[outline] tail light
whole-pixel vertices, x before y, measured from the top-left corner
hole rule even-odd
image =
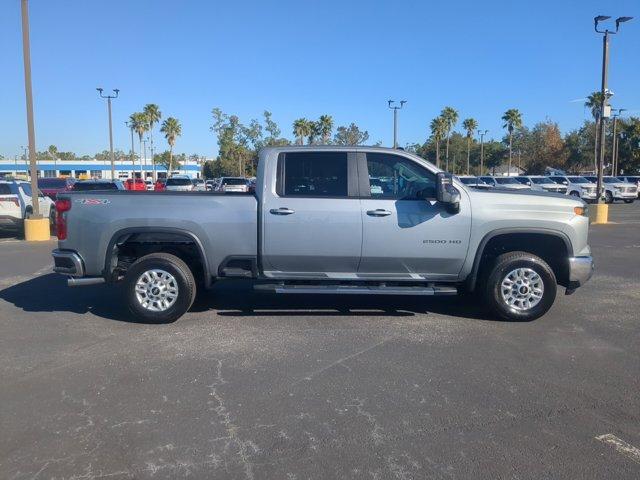
[[[58,240],[65,240],[67,237],[67,231],[66,214],[71,208],[71,200],[67,199],[60,199],[56,201],[55,205],[56,211],[56,232]]]

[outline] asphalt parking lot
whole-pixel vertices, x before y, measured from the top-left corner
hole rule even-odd
[[[592,227],[589,239],[598,265],[591,282],[571,296],[560,295],[549,314],[531,323],[508,323],[489,320],[475,306],[457,299],[383,298],[310,296],[302,299],[253,293],[246,284],[216,288],[211,297],[199,299],[191,312],[173,325],[130,324],[120,306],[117,289],[100,286],[68,289],[63,277],[50,273],[50,252],[55,242],[33,245],[7,238],[0,239],[0,478],[237,478],[241,479],[416,478],[472,479],[483,478],[590,478],[640,479],[640,204],[611,206],[612,224]]]

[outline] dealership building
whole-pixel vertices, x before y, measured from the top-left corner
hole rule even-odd
[[[111,162],[105,161],[93,160],[58,161],[44,160],[37,162],[38,176],[46,178],[62,177],[111,179]],[[115,177],[122,180],[135,177],[153,178],[155,170],[156,178],[163,178],[167,176],[167,169],[161,165],[152,165],[150,159],[143,159],[143,163],[120,160],[114,162]],[[28,174],[28,162],[17,159],[11,160],[3,158],[0,162],[0,178],[7,176],[23,176]],[[180,161],[180,168],[171,172],[172,175],[187,175],[192,178],[201,178],[201,161],[192,160]]]

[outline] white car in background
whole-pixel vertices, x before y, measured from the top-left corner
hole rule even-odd
[[[30,215],[33,209],[30,183],[21,181],[0,181],[0,227],[22,230],[24,223],[24,219]],[[54,202],[49,198],[40,193],[39,200],[40,213],[44,218],[49,218],[52,223],[55,219],[55,209]]]
[[[165,186],[165,191],[193,191],[193,184],[191,178],[185,175],[175,175],[167,179]]]
[[[153,191],[154,189],[154,182],[150,179],[146,179],[145,182],[146,190],[149,191]]]
[[[616,200],[621,200],[627,203],[633,203],[638,195],[638,189],[637,185],[623,181],[616,177],[605,176],[603,179],[603,185],[606,203],[612,203]],[[597,176],[587,176],[586,179],[590,181],[595,185],[597,185]]]
[[[556,183],[552,179],[547,176],[535,175],[537,176],[519,176],[514,178],[523,184],[529,186],[532,190],[537,191],[542,191],[565,194],[567,193],[567,188],[565,185]]]
[[[198,178],[194,178],[193,180],[192,178],[193,191],[206,191],[206,187],[205,182],[203,179]]]
[[[513,177],[505,176],[480,176],[479,178],[490,185],[496,188],[508,189],[513,190],[530,190],[530,187],[521,183]]]
[[[597,197],[596,192],[596,186],[586,178],[581,176],[574,176],[552,175],[548,177],[548,178],[560,185],[567,187],[567,195],[581,198],[584,201],[588,203],[595,202]]]
[[[466,185],[473,188],[486,190],[487,189],[494,188],[493,186],[487,183],[478,177],[469,175],[458,176],[459,180]]]
[[[250,181],[243,177],[223,177],[220,182],[218,189],[218,191],[225,192],[237,192],[244,193],[249,192]]]

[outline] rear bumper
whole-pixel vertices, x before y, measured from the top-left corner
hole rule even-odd
[[[576,288],[582,286],[593,276],[594,266],[593,258],[589,255],[584,257],[569,257],[569,288]]]
[[[84,276],[84,264],[82,259],[76,252],[69,250],[64,250],[56,249],[51,252],[54,262],[53,272],[69,275],[76,277],[80,277]]]
[[[18,228],[22,227],[24,219],[9,215],[0,215],[0,228],[4,227],[7,228]]]

